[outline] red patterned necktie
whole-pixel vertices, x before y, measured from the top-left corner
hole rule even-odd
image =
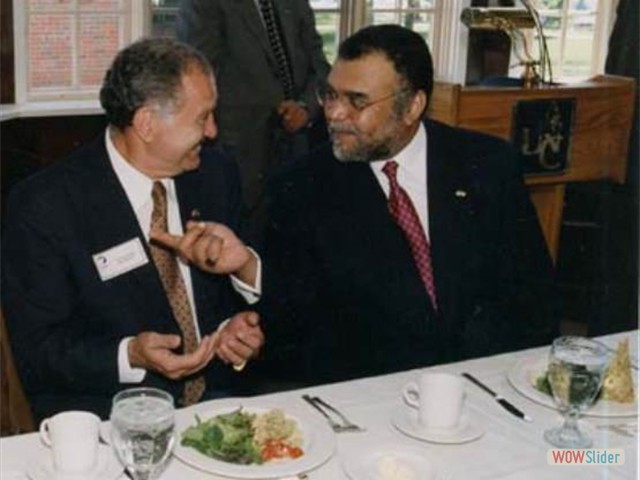
[[[409,242],[413,257],[433,306],[437,311],[437,304],[429,244],[417,213],[414,206],[405,190],[400,186],[397,180],[398,163],[394,161],[387,161],[382,170],[389,179],[390,191],[388,202],[388,207],[391,214]]]
[[[184,352],[189,353],[197,349],[198,345],[194,320],[185,285],[176,257],[173,252],[151,242],[150,251],[169,301],[174,317],[182,333]],[[163,231],[168,231],[167,210],[167,200],[165,186],[160,182],[155,180],[152,191],[153,208],[150,228]],[[204,376],[201,375],[186,382],[184,389],[182,401],[183,405],[187,406],[197,402],[201,398],[206,386]]]

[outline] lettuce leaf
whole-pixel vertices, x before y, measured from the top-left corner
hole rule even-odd
[[[253,443],[253,430],[252,423],[254,415],[238,410],[233,412],[216,416],[203,422],[196,414],[196,425],[188,428],[182,433],[181,445],[194,448],[201,453],[209,457],[232,463],[245,465],[250,464],[262,464],[263,460],[259,452]]]

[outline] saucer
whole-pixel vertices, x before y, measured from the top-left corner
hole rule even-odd
[[[417,415],[417,411],[405,407],[400,409],[393,415],[392,420],[393,425],[402,433],[413,438],[433,443],[448,444],[458,444],[470,442],[479,438],[484,434],[484,431],[478,426],[470,422],[467,417],[463,415],[458,426],[450,429],[434,428],[429,428],[422,425],[418,422]]]
[[[341,455],[342,459],[342,467],[350,480],[373,480],[385,478],[408,478],[416,480],[451,480],[450,474],[442,470],[438,462],[420,447],[414,446],[384,444],[351,453],[345,456]]]
[[[32,480],[113,480],[119,477],[123,473],[124,468],[110,447],[99,445],[98,450],[98,458],[95,466],[91,471],[75,474],[67,474],[56,471],[53,461],[53,456],[50,449],[42,450],[39,458],[29,464],[27,471],[28,477]]]

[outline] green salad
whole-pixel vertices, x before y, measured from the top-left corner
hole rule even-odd
[[[181,445],[192,447],[207,456],[228,462],[245,465],[252,464],[262,464],[263,460],[257,447],[253,441],[254,430],[252,426],[255,416],[240,409],[226,414],[218,415],[203,422],[196,414],[196,425],[187,428],[182,434]]]
[[[536,378],[534,386],[537,390],[550,396],[552,396],[551,384],[548,378],[548,373],[545,371],[544,373]]]
[[[196,414],[196,424],[186,429],[182,434],[181,446],[190,447],[209,457],[227,462],[243,465],[260,464],[273,460],[282,459],[294,459],[304,455],[302,433],[298,428],[295,420],[286,417],[280,409],[272,409],[263,413],[250,413],[240,408],[229,413],[221,414],[204,421]]]

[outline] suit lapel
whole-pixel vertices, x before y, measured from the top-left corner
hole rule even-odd
[[[140,240],[144,248],[148,263],[105,282],[105,286],[112,290],[117,298],[127,298],[129,303],[133,305],[131,312],[140,312],[137,321],[147,329],[155,327],[160,331],[166,331],[166,321],[172,317],[170,308],[152,260],[143,234],[123,188],[111,166],[102,137],[94,146],[93,151],[71,180],[74,184],[71,189],[77,193],[76,203],[83,206],[83,214],[84,220],[81,224],[90,254],[98,253],[136,238]]]
[[[274,0],[274,6],[280,21],[284,44],[284,48],[287,49],[289,59],[293,59],[292,48],[297,39],[295,33],[296,22],[294,18],[294,13],[289,0]]]
[[[187,222],[197,216],[204,221],[218,220],[216,216],[212,214],[211,208],[215,205],[207,193],[212,191],[215,181],[206,173],[202,171],[185,173],[175,178],[175,182],[182,224],[186,227]],[[214,287],[213,282],[219,282],[223,277],[215,276],[205,273],[194,267],[190,268],[195,305],[202,335],[215,328],[211,320],[219,318],[216,314],[216,305],[222,304],[219,300],[220,289]],[[202,203],[207,199],[207,204]]]
[[[448,140],[448,131],[437,124],[427,122],[428,154],[427,152],[429,221],[431,254],[439,306],[444,313],[455,306],[460,279],[464,274],[464,266],[468,258],[466,254],[472,245],[466,227],[472,221],[473,211],[473,193],[468,177],[468,171],[461,167],[459,158],[464,154],[457,149],[457,142]]]
[[[276,61],[270,46],[265,27],[262,18],[255,0],[235,0],[237,2],[239,13],[242,17],[248,29],[255,37],[258,43],[265,53],[268,61],[272,67],[276,68]],[[279,2],[274,2],[277,6]]]
[[[372,298],[388,299],[388,304],[403,309],[408,305],[416,306],[416,299],[424,299],[424,306],[428,303],[424,287],[421,281],[408,244],[402,232],[388,212],[387,200],[376,178],[367,164],[348,163],[339,165],[332,183],[335,187],[332,197],[334,215],[328,216],[335,225],[333,235],[332,248],[338,250],[344,247],[344,252],[333,252],[341,258],[348,258],[357,274],[356,282],[364,282],[363,288],[372,293]]]

